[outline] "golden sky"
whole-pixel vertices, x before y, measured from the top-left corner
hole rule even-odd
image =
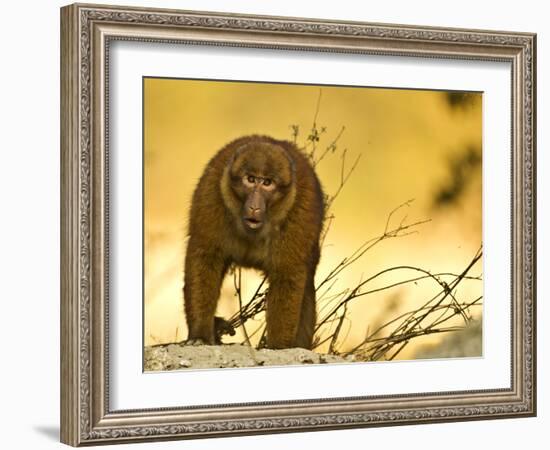
[[[144,271],[145,345],[181,341],[187,334],[183,312],[183,265],[186,242],[186,227],[192,192],[208,160],[229,141],[246,134],[267,134],[279,139],[292,139],[292,125],[299,126],[298,144],[305,143],[317,111],[317,127],[327,127],[318,145],[321,151],[345,128],[337,144],[337,151],[329,154],[316,168],[326,194],[333,194],[340,184],[342,152],[346,150],[346,169],[360,156],[358,165],[332,206],[335,218],[324,244],[316,279],[320,281],[339,260],[349,255],[363,242],[382,233],[390,211],[411,198],[415,201],[395,214],[396,225],[406,215],[406,224],[430,218],[428,223],[416,227],[417,233],[405,237],[384,240],[338,277],[334,292],[350,287],[380,270],[394,266],[409,265],[435,272],[461,273],[481,245],[481,144],[482,138],[481,93],[462,97],[437,91],[209,81],[147,78],[144,82],[144,231]],[[342,347],[352,346],[362,338],[369,327],[422,303],[435,292],[433,284],[421,282],[355,299],[350,308]],[[231,288],[231,280],[226,280],[217,314],[227,318],[239,308]],[[460,297],[468,301],[482,295],[482,282],[468,282],[459,287]],[[257,278],[254,273],[247,273],[246,288],[253,291]],[[388,284],[407,277],[397,273],[378,282]],[[411,358],[417,346],[411,344],[399,357]],[[436,335],[418,340],[416,345],[441,339]],[[481,275],[481,266],[478,262],[474,275]],[[474,312],[481,315],[479,306]]]

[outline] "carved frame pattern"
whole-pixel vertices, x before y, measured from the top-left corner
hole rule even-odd
[[[536,412],[535,289],[535,178],[535,75],[536,36],[531,34],[357,23],[341,23],[317,20],[82,5],[62,7],[62,280],[62,392],[61,433],[63,442],[75,445],[242,434],[315,430],[334,428],[507,417],[532,416]],[[235,405],[243,410],[225,414],[223,404],[197,409],[192,407],[163,410],[113,412],[108,409],[108,333],[105,329],[108,311],[105,289],[108,284],[106,265],[108,250],[104,229],[108,224],[108,197],[103,183],[108,183],[107,164],[108,112],[101,109],[101,97],[106,96],[108,83],[99,79],[107,66],[109,42],[115,39],[220,45],[429,57],[508,61],[512,62],[513,82],[512,154],[514,170],[512,192],[513,302],[512,389],[365,398],[281,402]],[[357,403],[355,410],[341,408],[344,401]],[[292,406],[293,412],[284,412],[284,405]],[[98,149],[106,153],[98,156]]]

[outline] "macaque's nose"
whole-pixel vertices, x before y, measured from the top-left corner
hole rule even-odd
[[[250,194],[246,200],[245,205],[245,214],[251,218],[259,221],[263,220],[265,209],[265,201],[262,196],[260,192],[255,191]]]

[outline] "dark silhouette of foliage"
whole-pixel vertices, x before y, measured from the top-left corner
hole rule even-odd
[[[453,109],[465,109],[471,106],[475,103],[476,99],[479,98],[479,94],[475,93],[463,92],[445,92],[444,95],[447,102],[449,106]]]
[[[463,193],[480,168],[482,160],[481,155],[481,149],[476,146],[469,146],[459,155],[449,161],[450,181],[439,188],[434,197],[434,207],[437,208],[455,204]]]

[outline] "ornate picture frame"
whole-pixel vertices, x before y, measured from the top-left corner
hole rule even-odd
[[[75,4],[61,8],[61,441],[73,446],[159,440],[335,429],[359,427],[534,416],[536,412],[536,116],[536,34],[425,27],[212,13]],[[511,68],[511,185],[511,270],[511,324],[510,386],[506,388],[448,391],[317,399],[301,399],[117,410],[110,407],[109,290],[112,275],[109,269],[109,187],[113,173],[109,171],[109,81],[110,45],[116,41],[126,41],[321,52],[437,59],[507,62]]]

